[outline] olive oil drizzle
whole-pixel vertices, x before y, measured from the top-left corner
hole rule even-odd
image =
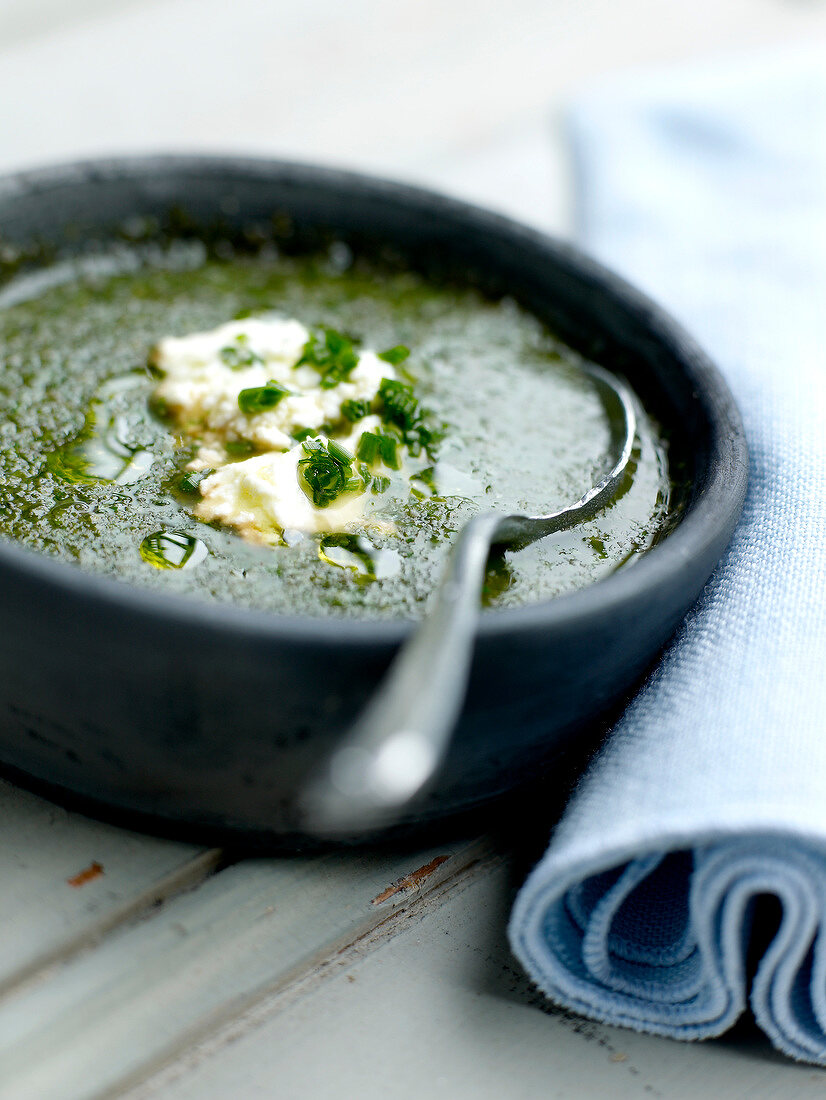
[[[357,258],[343,266],[331,256],[236,256],[226,261],[153,247],[152,254],[135,250],[119,272],[114,260],[105,271],[44,284],[34,294],[10,293],[0,305],[0,417],[5,435],[0,453],[0,535],[98,572],[181,594],[285,613],[414,618],[424,607],[454,533],[481,507],[542,511],[573,498],[593,480],[606,430],[604,413],[579,377],[578,358],[511,301],[488,301],[468,288],[429,285],[417,276]],[[194,479],[183,484],[193,448],[147,407],[153,384],[146,366],[148,350],[160,336],[207,330],[240,313],[252,316],[272,309],[299,318],[323,318],[339,332],[358,333],[362,347],[408,349],[402,373],[438,422],[452,425],[435,462],[422,445],[421,470],[391,489],[394,534],[366,529],[363,535],[291,538],[284,547],[250,547],[229,530],[194,522],[190,511],[201,490]],[[642,413],[639,457],[624,493],[596,522],[491,562],[482,601],[493,608],[513,606],[580,588],[637,559],[674,523],[677,512],[663,433]],[[415,411],[405,417],[405,394],[387,392],[396,435],[424,444]],[[371,473],[398,478],[382,461]],[[255,450],[240,443],[233,457],[244,458]]]

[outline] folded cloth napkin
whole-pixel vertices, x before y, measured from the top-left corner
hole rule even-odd
[[[579,103],[570,120],[577,172],[582,244],[670,309],[704,344],[721,367],[742,408],[751,452],[750,486],[745,511],[727,555],[660,664],[588,768],[552,837],[550,847],[519,894],[510,925],[511,946],[539,987],[554,1000],[599,1020],[690,1040],[725,1031],[744,1009],[747,983],[756,1019],[779,1049],[798,1059],[826,1064],[826,216],[826,68],[820,51],[701,70],[686,70],[621,81]],[[745,962],[755,901],[765,894],[779,899],[778,927],[751,977]]]

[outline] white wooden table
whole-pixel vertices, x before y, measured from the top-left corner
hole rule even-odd
[[[531,990],[507,950],[504,924],[523,861],[513,844],[490,838],[445,843],[425,852],[395,854],[355,853],[229,862],[223,853],[131,833],[81,817],[0,781],[0,1098],[6,1100],[95,1100],[117,1096],[187,1100],[351,1097],[697,1097],[826,1097],[826,1073],[789,1064],[748,1027],[716,1043],[684,1045],[595,1025],[545,1005]],[[208,149],[270,153],[347,165],[426,182],[564,233],[569,223],[566,167],[554,115],[565,96],[603,71],[642,62],[662,62],[798,37],[826,39],[825,6],[769,0],[437,0],[309,0],[291,4],[258,0],[0,0],[0,170],[106,152]]]

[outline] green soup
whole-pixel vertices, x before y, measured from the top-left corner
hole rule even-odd
[[[455,533],[478,510],[549,512],[574,502],[598,481],[611,461],[611,425],[594,384],[581,370],[581,360],[512,300],[491,301],[472,289],[430,284],[420,276],[355,259],[339,244],[321,257],[211,257],[195,242],[165,248],[127,249],[15,279],[0,290],[0,535],[93,572],[172,593],[289,614],[416,618],[434,589]],[[156,381],[148,364],[152,347],[162,338],[210,329],[239,316],[266,311],[355,334],[365,348],[409,347],[405,369],[424,405],[447,427],[438,454],[439,477],[410,480],[387,505],[393,531],[318,536],[289,533],[283,545],[253,546],[229,528],[197,521],[191,512],[198,485],[182,480],[194,447],[151,404]],[[666,532],[675,517],[664,438],[642,407],[633,462],[616,500],[591,522],[491,560],[483,598],[485,606],[508,607],[559,596],[629,566]]]

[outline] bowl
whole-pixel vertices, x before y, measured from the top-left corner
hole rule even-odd
[[[654,303],[574,248],[486,211],[416,188],[340,171],[270,160],[223,157],[152,157],[86,162],[0,179],[0,276],[145,231],[217,241],[246,239],[267,225],[292,247],[334,238],[392,255],[421,270],[462,277],[490,292],[512,295],[582,354],[624,374],[670,435],[671,462],[687,488],[681,521],[636,564],[571,595],[514,609],[485,612],[481,618],[467,697],[447,760],[437,779],[398,825],[408,829],[488,803],[547,770],[562,750],[587,741],[636,685],[696,598],[728,543],[741,508],[746,486],[747,454],[740,417],[724,380],[692,339]],[[326,620],[289,617],[163,596],[81,570],[4,541],[0,545],[0,762],[8,772],[59,797],[80,796],[83,806],[171,833],[228,835],[300,846],[306,839],[294,798],[302,783],[353,720],[410,630],[410,622]]]

